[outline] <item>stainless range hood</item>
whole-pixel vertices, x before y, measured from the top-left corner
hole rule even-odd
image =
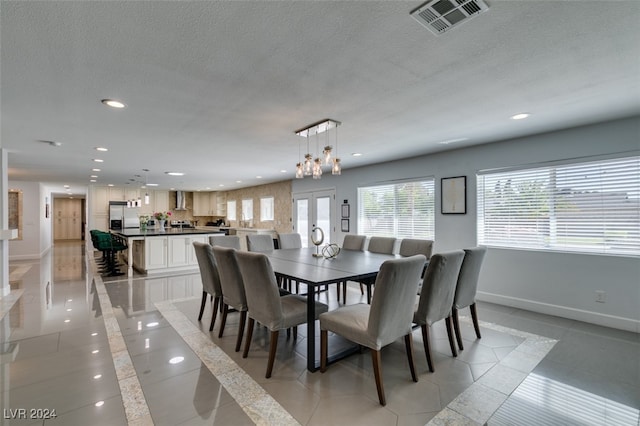
[[[186,205],[186,196],[184,192],[185,191],[176,191],[176,206],[175,210],[178,211],[183,211],[187,210]]]

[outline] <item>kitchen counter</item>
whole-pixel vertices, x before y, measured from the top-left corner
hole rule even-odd
[[[208,243],[210,235],[224,235],[224,232],[207,229],[187,228],[172,228],[160,229],[150,228],[143,230],[136,228],[127,228],[122,230],[111,230],[113,234],[126,238],[128,247],[127,253],[128,273],[129,277],[133,276],[133,268],[147,274],[194,270],[199,269],[193,246],[194,242]]]
[[[133,237],[162,236],[179,235],[202,234],[223,234],[223,231],[215,230],[211,227],[207,227],[207,229],[202,229],[198,227],[196,228],[166,228],[164,229],[148,228],[144,230],[137,228],[128,228],[121,230],[111,230],[112,233],[122,236],[126,238]]]

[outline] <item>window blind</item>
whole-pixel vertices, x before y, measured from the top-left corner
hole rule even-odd
[[[478,240],[480,244],[508,247],[640,256],[640,156],[620,158],[489,173],[478,175]]]
[[[434,239],[434,179],[397,183],[391,183],[358,188],[358,223],[357,230],[358,234],[370,236],[384,236],[400,238],[413,238]]]

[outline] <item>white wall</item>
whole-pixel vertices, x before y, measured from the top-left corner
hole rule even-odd
[[[323,175],[321,182],[310,179],[293,180],[292,192],[312,191],[316,188],[336,187],[337,208],[347,198],[351,206],[351,232],[357,231],[357,188],[362,185],[405,178],[433,176],[436,184],[435,252],[476,245],[476,186],[475,175],[478,170],[522,165],[573,158],[635,151],[636,155],[640,149],[640,116],[621,120],[466,148],[360,168],[348,169],[348,158],[343,160],[345,168],[341,176]],[[496,249],[490,249],[481,276],[478,298],[532,310],[629,330],[640,332],[640,262],[639,258]],[[440,178],[467,175],[467,215],[440,215]],[[595,290],[607,291],[607,303],[595,303]]]
[[[9,260],[30,259],[39,259],[45,252],[51,248],[51,218],[45,219],[45,213],[44,205],[46,196],[51,201],[50,194],[45,193],[41,184],[35,182],[13,181],[9,181],[9,188],[12,189],[22,190],[23,196],[23,204],[22,208],[23,216],[23,221],[22,240],[11,240],[9,243]]]

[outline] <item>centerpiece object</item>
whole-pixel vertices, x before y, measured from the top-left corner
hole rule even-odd
[[[167,212],[155,212],[153,216],[158,222],[158,227],[161,232],[165,229],[165,223],[169,218],[173,214],[169,211],[165,211]]]
[[[313,227],[313,228],[310,235],[311,242],[316,246],[316,253],[313,254],[314,257],[320,257],[324,256],[319,252],[319,246],[323,243],[324,239],[324,233],[322,229],[318,227]]]
[[[150,218],[148,215],[142,215],[139,217],[140,229],[142,230],[146,230],[148,225],[148,222]]]

